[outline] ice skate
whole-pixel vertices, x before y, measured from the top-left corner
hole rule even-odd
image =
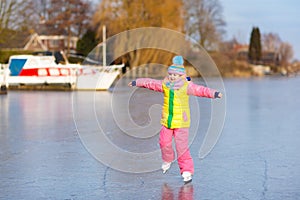
[[[192,182],[192,174],[189,172],[183,172],[182,175],[184,183],[187,184],[191,182]]]
[[[171,162],[165,162],[161,165],[163,166],[161,167],[163,171],[163,173],[166,173],[169,169],[171,166]]]

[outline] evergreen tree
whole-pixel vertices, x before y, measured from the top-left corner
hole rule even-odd
[[[96,34],[94,30],[88,29],[86,33],[84,34],[82,38],[78,40],[77,44],[77,48],[76,50],[81,53],[85,56],[87,56],[90,52],[91,51],[96,47],[99,42],[96,38]]]
[[[261,56],[262,52],[261,47],[261,41],[260,32],[258,27],[253,27],[251,34],[249,49],[248,54],[249,61],[252,63],[256,63],[261,60]]]

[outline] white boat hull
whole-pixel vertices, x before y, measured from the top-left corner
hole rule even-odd
[[[10,60],[9,65],[10,75],[7,76],[7,82],[8,86],[31,85],[69,85],[72,89],[81,90],[108,90],[111,86],[120,73],[121,69],[124,65],[100,66],[86,66],[75,64],[65,64],[67,65],[56,64],[53,57],[49,56],[42,56],[22,55],[17,56],[12,56]]]
[[[59,76],[55,77],[47,76],[43,77],[33,76],[8,76],[7,81],[9,86],[18,85],[39,85],[46,84],[44,85],[57,84],[65,84],[74,85],[76,82],[76,76]]]
[[[118,71],[114,71],[116,72],[103,72],[90,75],[81,75],[77,77],[76,87],[74,87],[78,90],[106,90],[110,88],[110,87],[118,76],[119,76],[120,72]]]

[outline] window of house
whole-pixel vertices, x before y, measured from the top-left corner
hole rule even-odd
[[[59,41],[57,40],[50,40],[49,43],[50,47],[59,47]]]

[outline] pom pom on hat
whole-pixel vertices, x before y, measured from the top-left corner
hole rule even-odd
[[[176,65],[183,65],[184,63],[183,57],[181,56],[174,56],[172,60],[173,64]]]
[[[168,69],[168,73],[175,74],[183,75],[187,73],[186,72],[184,66],[183,67],[184,61],[182,56],[176,56],[172,58],[173,65],[171,65]]]

